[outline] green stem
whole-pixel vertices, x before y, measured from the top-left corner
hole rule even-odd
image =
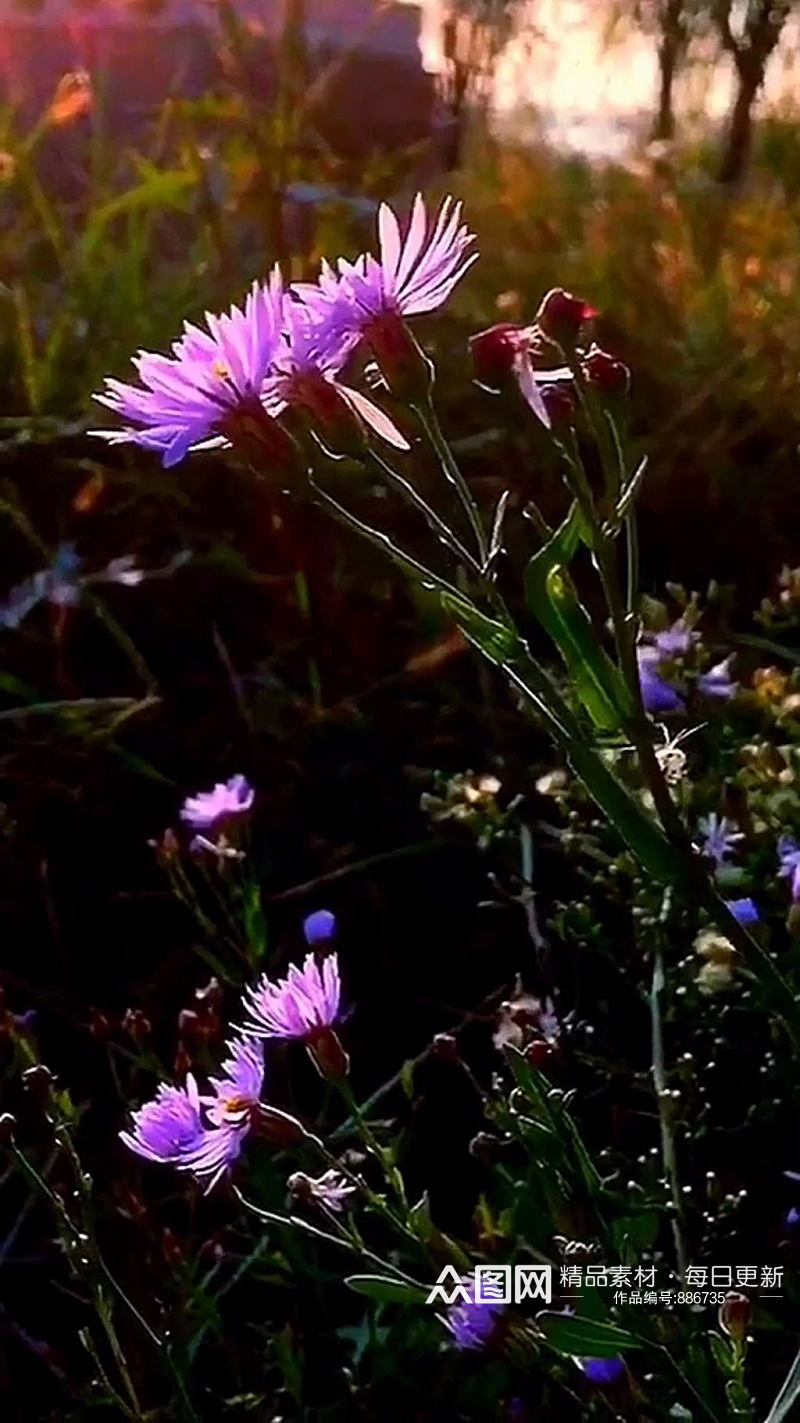
[[[671,1225],[680,1280],[685,1279],[688,1260],[683,1235],[682,1217],[683,1212],[674,1139],[669,1111],[661,1011],[661,1002],[665,984],[664,958],[661,931],[670,911],[672,892],[670,886],[665,890],[653,951],[653,972],[650,999],[651,1021],[652,1075],[659,1116],[662,1160],[669,1187],[673,1211]]]
[[[486,565],[488,558],[488,543],[478,507],[441,428],[432,401],[429,397],[426,403],[412,406],[441,466],[443,474],[454,490],[467,518],[475,538],[481,567]]]

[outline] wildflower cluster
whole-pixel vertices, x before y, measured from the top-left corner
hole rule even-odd
[[[123,418],[121,429],[95,432],[114,443],[132,441],[159,453],[165,467],[179,463],[191,449],[212,444],[256,445],[281,469],[292,465],[298,452],[287,430],[310,424],[317,438],[336,454],[358,445],[365,426],[399,449],[409,448],[406,438],[383,409],[344,378],[345,367],[358,355],[376,360],[390,389],[396,393],[429,384],[429,369],[404,320],[437,309],[476,258],[472,235],[462,222],[460,204],[445,198],[433,223],[429,220],[422,197],[418,195],[404,236],[392,211],[385,203],[379,210],[379,257],[366,253],[351,261],[340,259],[335,268],[323,261],[318,281],[286,287],[277,266],[263,283],[254,282],[242,306],[220,316],[206,313],[206,329],[187,323],[170,356],[141,352],[133,361],[142,384],[137,386],[109,378],[97,399]]]
[[[222,1063],[219,1076],[209,1078],[209,1091],[202,1093],[192,1072],[187,1075],[184,1087],[161,1084],[154,1098],[133,1113],[131,1129],[121,1132],[121,1139],[133,1151],[147,1160],[168,1164],[190,1173],[209,1191],[236,1162],[250,1133],[259,1131],[277,1140],[303,1135],[301,1124],[262,1100],[265,1078],[264,1041],[283,1039],[304,1042],[321,1071],[337,1077],[347,1072],[347,1057],[332,1027],[339,1015],[341,990],[337,955],[334,951],[319,958],[312,948],[300,969],[293,965],[286,979],[273,981],[265,974],[244,992],[243,1004],[247,1018],[226,1045],[227,1056]],[[333,931],[333,918],[323,910],[306,920],[305,933],[308,945],[325,946]],[[338,1210],[342,1199],[338,1181],[309,1184],[310,1197],[332,1195]],[[326,923],[331,933],[320,935],[320,922]]]

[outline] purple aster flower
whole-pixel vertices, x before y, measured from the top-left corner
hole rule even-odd
[[[334,453],[345,453],[352,447],[359,454],[362,441],[353,442],[363,423],[394,447],[407,451],[408,442],[385,412],[360,391],[339,381],[338,374],[348,353],[347,342],[335,313],[313,306],[287,293],[283,308],[283,334],[261,392],[267,414],[276,419],[287,409],[299,410],[309,416],[316,433],[331,443]]]
[[[122,429],[91,432],[113,443],[133,442],[159,453],[166,468],[180,462],[192,448],[214,437],[218,444],[235,437],[240,420],[251,430],[255,422],[263,440],[277,452],[284,453],[287,437],[268,420],[260,401],[262,384],[280,346],[283,309],[282,279],[277,266],[266,283],[253,283],[242,310],[235,306],[221,316],[206,314],[207,331],[185,322],[183,336],[173,343],[171,355],[140,352],[132,361],[143,384],[135,386],[107,377],[104,391],[94,398],[116,412],[126,423]]]
[[[203,1137],[200,1104],[194,1079],[189,1076],[186,1089],[164,1084],[160,1085],[153,1100],[144,1104],[132,1116],[132,1130],[119,1132],[120,1138],[132,1151],[150,1161],[176,1164],[197,1149]]]
[[[720,699],[728,699],[734,695],[738,689],[739,684],[731,679],[730,670],[733,655],[731,654],[697,678],[697,688],[704,695]]]
[[[483,1348],[491,1338],[499,1318],[505,1307],[501,1302],[493,1300],[479,1301],[475,1299],[475,1276],[466,1276],[462,1282],[466,1286],[469,1298],[459,1300],[448,1307],[447,1327],[452,1335],[456,1347],[461,1350],[469,1350]]]
[[[475,237],[461,221],[461,204],[446,196],[434,221],[430,225],[422,195],[417,193],[408,226],[403,236],[393,209],[382,203],[378,213],[379,258],[364,253],[353,263],[340,259],[337,274],[329,267],[323,268],[317,287],[304,286],[297,288],[304,302],[329,316],[343,345],[352,349],[363,340],[376,358],[386,379],[394,386],[406,376],[417,377],[422,357],[403,319],[437,310],[448,298],[457,283],[478,255],[468,251]]]
[[[298,1172],[289,1177],[287,1184],[292,1195],[303,1202],[320,1204],[337,1213],[342,1211],[349,1198],[357,1192],[356,1186],[347,1182],[341,1173],[332,1168],[316,1179],[308,1177],[305,1173]]]
[[[725,901],[727,907],[739,924],[747,926],[760,922],[760,913],[753,899],[748,897],[742,897]]]
[[[320,944],[326,943],[333,939],[336,933],[336,919],[332,911],[321,909],[306,917],[303,923],[303,933],[307,944],[312,948]]]
[[[725,817],[720,817],[713,812],[698,821],[698,827],[702,838],[701,843],[702,853],[712,860],[719,867],[735,850],[736,844],[743,839],[743,832],[733,829],[733,824]]]
[[[684,619],[678,619],[667,629],[653,635],[653,644],[658,650],[662,657],[673,657],[687,653],[698,640],[699,635],[688,626]]]
[[[593,1383],[601,1385],[615,1383],[625,1373],[625,1362],[620,1356],[603,1358],[583,1358],[579,1360],[579,1364],[586,1377]]]
[[[338,1015],[340,999],[340,981],[337,954],[329,954],[319,963],[314,953],[308,953],[301,970],[295,965],[290,966],[287,977],[274,983],[264,974],[256,984],[245,989],[243,1002],[248,1018],[244,1031],[262,1038],[296,1039],[311,1042],[334,1023]]]
[[[800,1227],[800,1210],[796,1207],[791,1207],[786,1213],[784,1219],[785,1227],[792,1232],[797,1231]]]
[[[225,1046],[230,1055],[222,1064],[220,1077],[209,1079],[211,1093],[198,1096],[207,1122],[191,1149],[185,1150],[177,1164],[182,1169],[190,1171],[204,1184],[206,1192],[210,1191],[239,1156],[245,1140],[251,1129],[259,1107],[264,1077],[263,1051],[261,1044],[250,1039],[236,1038]]]
[[[205,831],[217,826],[222,821],[245,814],[251,809],[254,799],[254,789],[243,775],[237,773],[224,783],[216,783],[212,790],[187,797],[180,812],[181,819],[192,828],[199,831]]]
[[[651,714],[660,714],[684,709],[684,701],[681,695],[668,683],[659,676],[659,668],[662,658],[657,648],[642,644],[637,647],[637,658],[643,703],[646,711]]]
[[[778,844],[778,851],[779,863],[778,876],[790,879],[792,897],[793,901],[800,901],[800,846],[794,838],[788,835],[780,836]]]

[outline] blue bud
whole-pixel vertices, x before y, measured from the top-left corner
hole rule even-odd
[[[336,918],[330,910],[321,909],[308,916],[303,922],[303,931],[306,942],[310,947],[327,942],[335,936],[336,930]]]

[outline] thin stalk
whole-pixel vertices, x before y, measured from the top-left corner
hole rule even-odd
[[[378,1141],[365,1117],[361,1107],[358,1103],[348,1081],[344,1077],[336,1080],[336,1085],[348,1111],[349,1115],[355,1123],[363,1141],[382,1169],[388,1185],[397,1198],[399,1204],[404,1212],[408,1210],[408,1205],[403,1181],[400,1173],[387,1152]]]
[[[671,891],[668,887],[664,894],[659,922],[654,941],[652,986],[650,995],[652,1076],[659,1116],[662,1160],[669,1188],[672,1207],[671,1227],[680,1279],[685,1280],[688,1259],[683,1234],[683,1213],[674,1137],[669,1113],[667,1079],[665,1060],[661,1011],[661,1004],[665,983],[662,931],[671,907]]]
[[[429,504],[415,486],[390,466],[377,451],[369,448],[368,455],[369,461],[374,464],[382,475],[398,488],[408,503],[422,514],[431,529],[437,536],[456,556],[464,565],[476,573],[480,573],[480,565],[454,532]]]
[[[466,480],[441,429],[433,403],[429,398],[426,403],[412,406],[436,455],[446,479],[453,488],[467,518],[475,538],[481,567],[485,566],[488,559],[488,543],[478,507]]]

